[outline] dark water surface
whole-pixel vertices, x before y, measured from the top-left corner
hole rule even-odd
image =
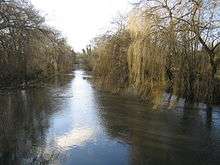
[[[165,165],[220,165],[220,108],[216,107],[211,112],[204,109],[186,108],[163,108],[157,111],[148,105],[140,103],[131,98],[116,96],[105,92],[97,91],[85,77],[87,75],[81,70],[76,70],[73,74],[60,76],[55,78],[44,87],[25,90],[9,91],[11,92],[3,91],[0,94],[0,164],[7,165],[46,164],[81,165]]]

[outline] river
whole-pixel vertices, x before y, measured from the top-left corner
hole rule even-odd
[[[178,165],[220,165],[220,107],[213,107],[212,112],[202,108],[189,108],[178,106],[175,108],[162,108],[158,110],[131,97],[124,97],[115,95],[95,89],[92,83],[87,78],[88,75],[82,70],[78,69],[71,74],[61,75],[54,78],[47,83],[42,87],[23,90],[5,91],[1,91],[0,96],[0,164],[7,165],[46,164],[79,165]]]

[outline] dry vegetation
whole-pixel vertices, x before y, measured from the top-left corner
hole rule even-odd
[[[143,0],[138,3],[135,6],[123,25],[119,24],[117,32],[108,33],[96,39],[89,57],[92,61],[92,68],[99,84],[114,91],[118,91],[129,88],[135,89],[142,98],[147,99],[160,95],[165,91],[172,93],[180,97],[184,97],[188,101],[199,101],[211,103],[218,98],[219,90],[219,80],[218,76],[220,53],[220,2],[216,0]]]
[[[9,84],[13,83],[20,84],[26,84],[29,80],[36,79],[43,76],[47,76],[52,73],[64,72],[72,68],[73,60],[75,54],[67,44],[65,39],[55,30],[49,27],[44,23],[44,19],[33,7],[29,1],[23,0],[0,0],[0,80],[1,84]]]

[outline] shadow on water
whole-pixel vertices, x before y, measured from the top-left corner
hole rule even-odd
[[[28,90],[8,91],[4,91],[4,93],[0,95],[0,164],[6,165],[9,164],[18,164],[42,163],[48,163],[55,153],[48,153],[45,151],[46,145],[46,140],[48,128],[50,127],[50,118],[56,111],[56,107],[52,105],[58,104],[53,95],[51,95],[52,91],[49,88],[56,89],[56,87],[61,88],[65,84],[72,79],[61,77],[56,77],[47,88],[33,89]]]
[[[4,96],[4,97],[0,96],[0,106],[1,104],[0,111],[0,133],[1,131],[0,138],[0,164],[24,164],[24,162],[29,163],[34,160],[41,155],[36,155],[37,150],[41,147],[43,148],[45,140],[46,132],[49,126],[49,122],[48,119],[50,114],[49,109],[50,109],[49,105],[43,103],[47,102],[51,102],[49,97],[41,97],[46,95],[42,92],[41,95],[35,95],[33,99],[33,94],[26,91],[20,91],[13,94],[13,95]],[[49,111],[42,111],[42,107],[48,110]]]
[[[156,110],[151,105],[144,104],[133,98],[116,96],[109,93],[95,90],[89,80],[87,80],[88,75],[83,70],[77,70],[72,74],[56,77],[41,88],[13,91],[4,91],[0,96],[0,163],[5,165],[10,164],[72,164],[83,165],[87,164],[106,165],[121,165],[125,164],[140,165],[174,164],[183,165],[216,165],[220,164],[220,110],[218,106],[211,109],[197,108],[193,106],[184,105],[184,100],[179,99],[178,102],[172,103],[173,98],[169,97],[160,108]]]

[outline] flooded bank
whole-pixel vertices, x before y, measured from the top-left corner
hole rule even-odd
[[[72,74],[59,76],[53,79],[41,88],[12,91],[5,91],[1,93],[0,98],[0,164],[59,164],[70,165],[74,164],[81,165],[93,164],[98,165],[132,165],[147,164],[151,165],[164,164],[193,165],[197,164],[204,165],[220,165],[220,108],[215,106],[211,112],[204,109],[177,106],[177,108],[163,108],[156,110],[150,105],[140,103],[132,98],[113,95],[107,92],[97,91],[85,77],[87,77],[86,73],[82,70],[77,70]]]

